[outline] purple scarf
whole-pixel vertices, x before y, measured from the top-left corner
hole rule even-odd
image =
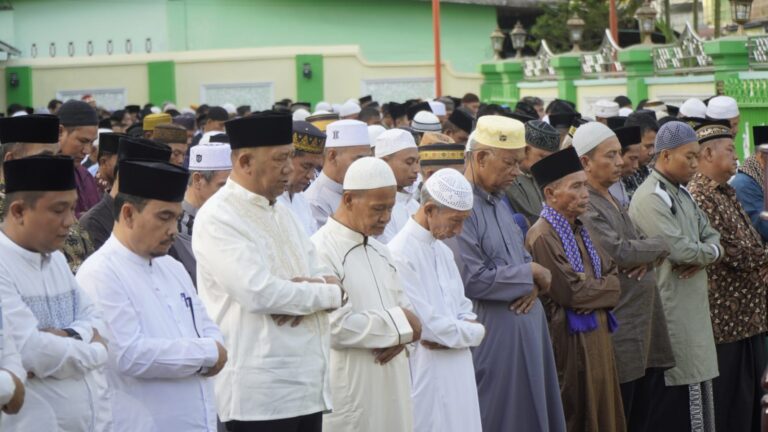
[[[545,204],[540,216],[549,222],[559,236],[567,258],[573,270],[581,275],[585,273],[584,265],[577,242],[569,222],[559,213]],[[587,314],[579,314],[570,309],[566,309],[566,316],[570,334],[594,331],[598,326],[596,317],[594,312]],[[589,256],[596,279],[601,279],[602,273],[601,260],[591,240],[587,230],[582,226],[579,232]],[[608,310],[608,326],[611,333],[617,328],[618,324],[612,312]]]

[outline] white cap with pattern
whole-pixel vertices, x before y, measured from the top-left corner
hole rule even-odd
[[[460,211],[467,211],[473,209],[473,192],[472,187],[468,180],[458,171],[451,168],[444,168],[437,171],[425,181],[425,186],[430,196],[437,202],[452,209]]]

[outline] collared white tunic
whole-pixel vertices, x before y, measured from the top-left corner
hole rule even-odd
[[[102,369],[107,359],[107,351],[101,343],[89,343],[93,337],[93,329],[99,322],[96,306],[77,284],[62,253],[42,254],[23,249],[0,231],[0,294],[3,317],[20,353],[24,369],[35,376],[27,380],[25,402],[20,412],[12,416],[4,416],[1,431],[103,431],[111,429],[111,410],[107,382]],[[83,341],[40,331],[49,328],[69,328],[81,335]]]
[[[400,279],[388,250],[384,245],[374,239],[365,237],[329,217],[325,226],[319,229],[312,239],[324,262],[333,269],[333,273],[341,280],[348,295],[348,303],[330,314],[331,326],[331,382],[334,411],[324,417],[323,430],[338,432],[377,432],[412,431],[413,420],[408,362],[404,351],[384,365],[376,363],[372,349],[390,347],[411,342],[413,331],[402,309],[411,307],[403,291]]]
[[[395,205],[392,210],[391,218],[382,235],[375,237],[379,242],[387,244],[403,229],[410,218],[419,208],[419,203],[413,199],[412,194],[405,192],[397,192]]]
[[[216,342],[223,343],[221,334],[198,299],[190,277],[181,263],[168,256],[148,260],[127,249],[113,234],[103,246],[83,263],[76,277],[77,281],[101,309],[104,322],[99,330],[109,341],[110,353],[107,374],[113,395],[113,430],[127,432],[199,431],[216,432],[215,400],[212,380],[197,373],[214,365],[219,360]]]
[[[308,236],[314,235],[318,228],[317,222],[313,216],[312,209],[303,192],[294,194],[291,196],[287,191],[277,198],[277,201],[281,203],[290,210],[300,224],[304,229]]]
[[[257,421],[290,418],[325,411],[331,408],[328,368],[330,337],[327,311],[341,306],[341,290],[337,285],[291,281],[297,277],[317,277],[333,274],[321,262],[309,238],[288,209],[278,202],[271,206],[267,199],[245,189],[230,178],[218,192],[204,204],[197,215],[192,243],[197,262],[197,278],[199,295],[223,333],[229,352],[229,363],[215,379],[218,413],[223,423],[230,420]],[[271,314],[301,315],[305,318],[296,328],[288,324],[278,327]]]
[[[471,322],[478,318],[472,311],[472,302],[465,297],[463,283],[451,250],[411,217],[404,227],[388,245],[402,279],[405,291],[422,324],[422,340],[438,343],[451,349],[445,350],[431,350],[417,343],[409,359],[411,370],[412,394],[415,414],[414,431],[452,432],[478,432],[482,431],[475,373],[470,348],[480,344],[485,334],[485,329],[482,324]]]
[[[343,185],[331,179],[322,171],[308,188],[305,192],[305,197],[311,206],[313,217],[315,218],[318,227],[322,227],[330,216],[336,211],[341,202],[343,191]]]

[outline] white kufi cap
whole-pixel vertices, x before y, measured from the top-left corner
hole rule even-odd
[[[189,167],[189,171],[222,171],[232,169],[231,157],[231,149],[230,145],[221,143],[210,143],[208,144],[199,144],[190,148]]]
[[[331,112],[333,109],[331,104],[327,102],[323,101],[321,101],[316,104],[315,109],[317,111],[324,111]]]
[[[444,168],[437,171],[429,177],[425,183],[425,187],[432,198],[439,203],[454,210],[465,211],[473,209],[473,193],[472,186],[460,172],[451,168]]]
[[[606,118],[618,116],[619,114],[619,107],[618,103],[612,101],[604,100],[598,100],[594,105],[594,112],[596,117]]]
[[[343,186],[343,190],[369,190],[387,187],[397,187],[397,182],[392,170],[387,163],[380,159],[372,157],[365,157],[357,160],[351,164],[344,177]]]
[[[579,127],[574,134],[572,142],[573,146],[577,152],[578,156],[582,156],[595,148],[608,138],[616,137],[615,133],[607,126],[602,123],[596,122],[589,122]]]
[[[718,96],[711,99],[707,107],[706,116],[712,119],[731,119],[739,116],[739,111],[737,103],[734,98],[727,96]]]
[[[369,140],[372,145],[375,145],[376,139],[383,133],[387,130],[387,129],[380,125],[369,125],[368,128]]]
[[[377,158],[381,158],[409,148],[417,148],[413,135],[408,131],[401,129],[390,129],[379,135],[374,145],[375,149],[375,155]]]
[[[303,108],[300,108],[293,112],[292,117],[293,121],[305,121],[307,117],[311,116],[310,115],[309,111]]]
[[[427,111],[419,111],[414,117],[411,123],[411,127],[418,132],[442,132],[442,126],[440,122],[438,117],[434,113]]]
[[[707,107],[704,102],[697,98],[690,98],[685,101],[680,107],[679,112],[683,117],[705,118],[707,114]]]
[[[366,123],[356,120],[347,119],[333,122],[328,125],[325,133],[327,136],[325,148],[361,146],[370,146],[370,142]]]

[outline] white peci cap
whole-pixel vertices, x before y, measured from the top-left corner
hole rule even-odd
[[[357,146],[370,146],[370,142],[366,123],[356,120],[347,119],[333,122],[328,125],[325,132],[327,136],[326,143],[326,148],[348,147]]]
[[[392,170],[387,163],[378,158],[370,157],[364,157],[357,160],[351,164],[344,177],[343,186],[343,190],[369,190],[387,187],[397,187],[396,179]]]

